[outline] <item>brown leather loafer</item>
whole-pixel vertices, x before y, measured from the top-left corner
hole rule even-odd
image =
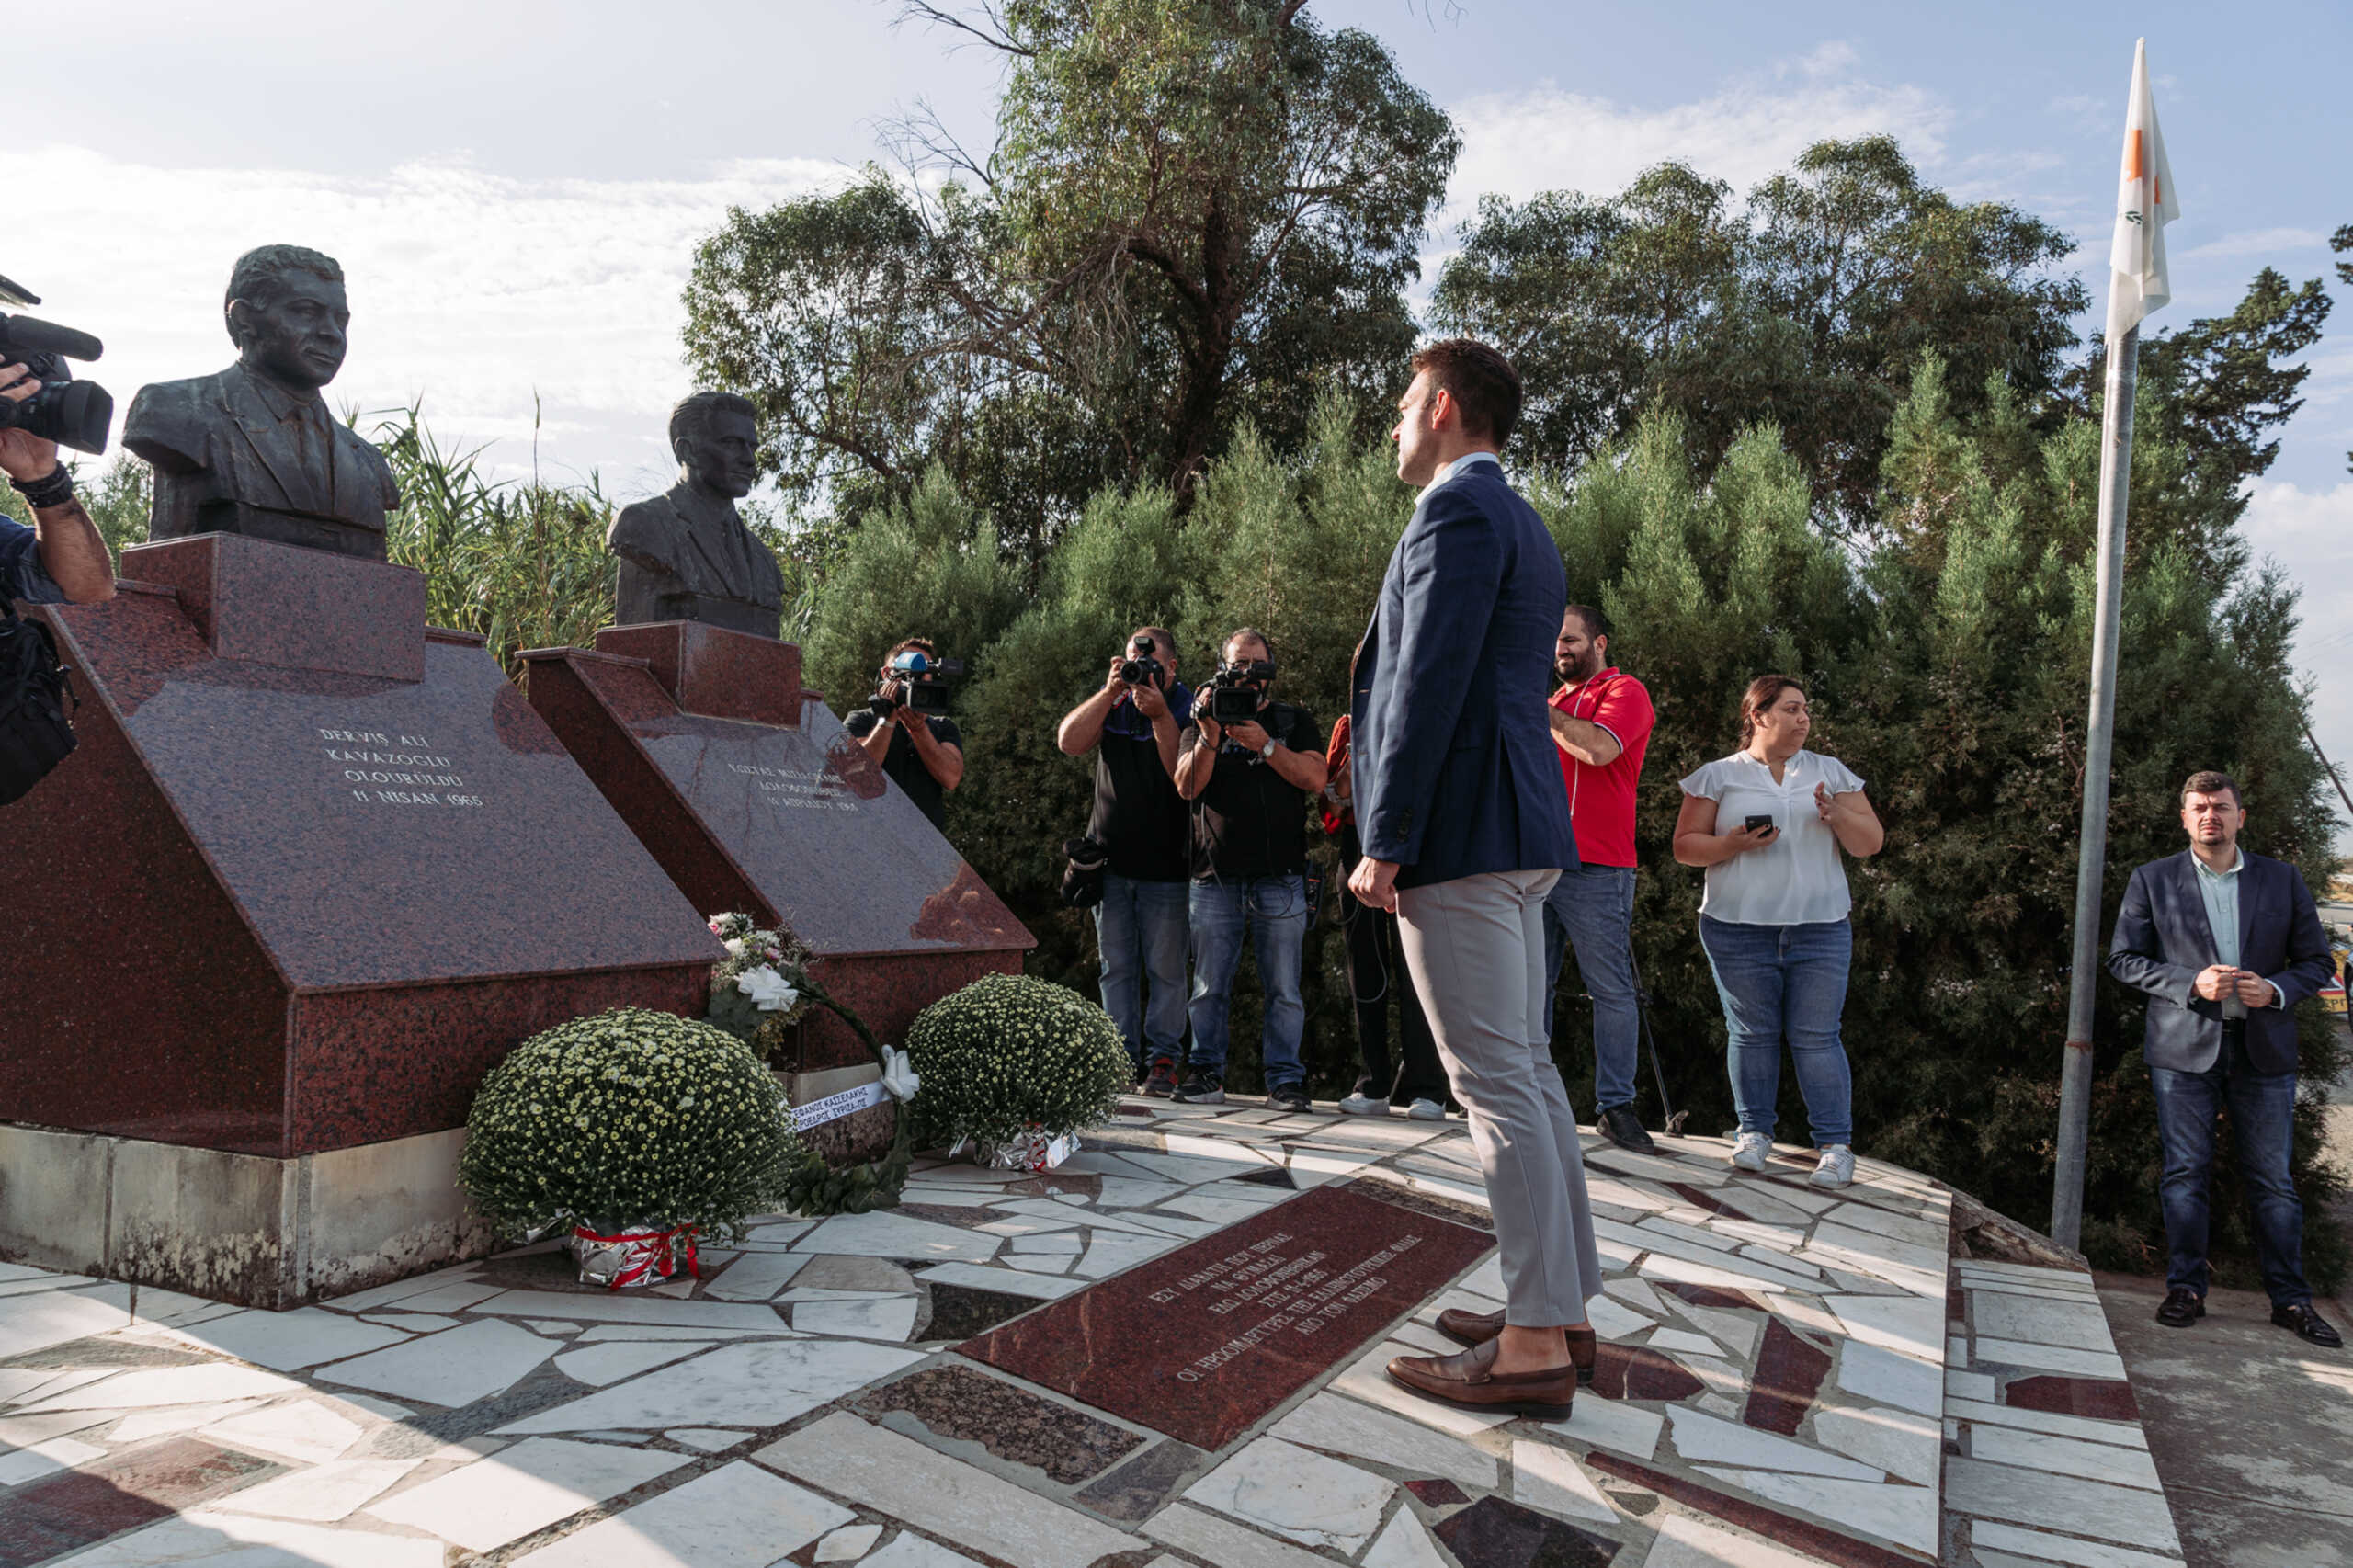
[[[1505,1324],[1505,1312],[1473,1313],[1458,1309],[1443,1309],[1435,1324],[1443,1335],[1467,1346],[1478,1346],[1498,1337]],[[1587,1328],[1564,1330],[1570,1357],[1581,1384],[1589,1384],[1593,1380],[1598,1343],[1594,1330]]]
[[[1566,1365],[1535,1373],[1496,1374],[1490,1370],[1496,1355],[1496,1342],[1492,1342],[1447,1357],[1403,1357],[1392,1359],[1386,1369],[1392,1380],[1409,1390],[1433,1400],[1472,1409],[1556,1420],[1568,1418],[1577,1386],[1574,1367]]]

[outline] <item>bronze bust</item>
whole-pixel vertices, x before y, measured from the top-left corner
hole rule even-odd
[[[771,638],[779,636],[783,593],[782,575],[772,554],[743,522],[733,503],[751,490],[756,475],[756,432],[753,404],[737,394],[701,391],[678,403],[671,416],[668,436],[682,470],[679,482],[664,494],[624,507],[609,529],[607,548],[619,558],[616,625],[689,620]]]
[[[140,390],[125,420],[124,444],[155,469],[149,539],[157,540],[206,532],[235,533],[380,561],[385,558],[385,514],[399,504],[390,468],[378,449],[331,415],[319,392],[338,371],[347,352],[348,314],[341,267],[324,254],[292,245],[264,245],[236,262],[224,301],[227,329],[239,352],[239,363],[214,376],[152,384]]]

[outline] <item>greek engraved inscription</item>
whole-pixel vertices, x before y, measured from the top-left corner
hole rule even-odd
[[[1346,1269],[1335,1272],[1324,1250],[1291,1251],[1292,1234],[1279,1233],[1210,1264],[1165,1289],[1150,1293],[1152,1302],[1198,1310],[1213,1318],[1241,1317],[1247,1324],[1213,1350],[1195,1359],[1176,1374],[1178,1381],[1194,1382],[1240,1358],[1282,1333],[1310,1336],[1340,1321],[1353,1308],[1381,1291],[1388,1282],[1383,1270],[1423,1240],[1418,1235],[1406,1235]]]
[[[796,769],[753,764],[728,763],[729,771],[748,779],[758,795],[778,809],[812,810],[857,812],[860,803],[839,777],[822,769]]]
[[[337,778],[356,803],[379,808],[444,810],[475,810],[484,804],[453,758],[436,748],[428,736],[313,726],[330,776]]]

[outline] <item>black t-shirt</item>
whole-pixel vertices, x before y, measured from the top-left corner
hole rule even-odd
[[[1086,835],[1106,849],[1109,872],[1140,881],[1184,881],[1190,875],[1190,807],[1177,792],[1147,725],[1140,736],[1132,729],[1141,716],[1124,708],[1114,712],[1130,720],[1121,730],[1106,725],[1098,743],[1095,778],[1095,799]],[[1180,684],[1171,700],[1190,699]]]
[[[1306,865],[1306,809],[1309,793],[1288,782],[1262,757],[1229,738],[1222,744],[1208,785],[1194,801],[1191,869],[1195,880],[1292,874],[1303,871]],[[1261,711],[1257,721],[1270,737],[1293,753],[1323,756],[1324,736],[1305,710],[1276,701]],[[1199,727],[1187,724],[1188,738]]]
[[[883,772],[909,796],[936,828],[945,829],[945,792],[915,751],[914,743],[904,728],[894,728],[881,767]],[[859,709],[844,720],[844,730],[854,738],[862,740],[870,734],[880,721],[870,709]],[[961,749],[961,733],[952,721],[940,715],[925,716],[935,740]]]

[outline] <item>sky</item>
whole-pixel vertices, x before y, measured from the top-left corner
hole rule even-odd
[[[385,411],[418,401],[444,445],[485,445],[494,472],[599,477],[623,499],[666,484],[664,411],[690,386],[678,351],[679,294],[697,243],[735,205],[756,208],[839,184],[878,155],[885,123],[922,101],[971,146],[986,148],[998,75],[995,58],[898,17],[886,0],[677,0],[658,9],[602,0],[250,0],[228,12],[153,0],[82,0],[11,39],[18,117],[6,142],[20,195],[0,224],[0,271],[44,296],[39,313],[100,335],[110,348],[90,371],[124,403],[141,383],[213,371],[229,361],[220,295],[234,256],[262,242],[311,244],[344,262],[354,313],[351,357],[328,395],[336,405]],[[1963,1],[1958,5],[1548,0],[1314,0],[1323,25],[1370,29],[1459,125],[1464,147],[1425,256],[1427,278],[1482,192],[1612,191],[1649,164],[1677,157],[1745,190],[1819,138],[1893,131],[1927,178],[1961,198],[2014,202],[2075,236],[2099,311],[2132,41],[2144,35],[2184,216],[2168,230],[2176,297],[2149,329],[2230,310],[2259,267],[2328,280],[2340,306],[2272,472],[2255,485],[2246,533],[2303,585],[2306,627],[2297,647],[2324,748],[2353,764],[2353,294],[2335,282],[2326,237],[2353,218],[2353,100],[2342,82],[2353,48],[2353,5]]]

